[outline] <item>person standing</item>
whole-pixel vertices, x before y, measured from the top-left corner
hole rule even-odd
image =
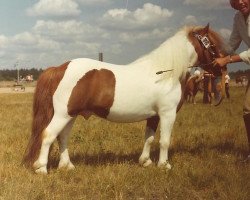
[[[229,74],[226,74],[225,77],[225,90],[226,96],[229,100],[230,97],[229,90],[229,84],[230,78]]]
[[[218,66],[223,67],[227,65],[229,63],[244,62],[248,64],[249,66],[250,62],[250,15],[249,17],[250,11],[250,0],[230,0],[231,7],[236,10],[239,11],[235,14],[234,18],[233,29],[230,37],[229,44],[230,48],[231,46],[232,51],[234,51],[239,48],[240,45],[242,41],[247,45],[248,49],[238,54],[229,55],[224,57],[215,59],[214,63],[214,66]],[[249,149],[248,155],[247,156],[244,160],[244,162],[250,162],[250,81],[248,81],[248,83],[245,95],[243,109],[243,117],[247,134]],[[250,80],[250,77],[248,77],[248,80]]]
[[[204,86],[203,101],[204,104],[212,104],[212,94],[211,96],[212,88],[212,82],[213,74],[206,71],[205,70],[203,75],[204,77]]]

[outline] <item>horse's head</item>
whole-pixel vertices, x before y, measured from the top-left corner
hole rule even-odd
[[[205,27],[195,27],[191,29],[188,35],[189,39],[193,45],[198,56],[198,65],[205,70],[212,73],[216,75],[221,73],[219,72],[222,70],[218,67],[213,67],[212,63],[215,58],[217,58],[222,57],[226,55],[225,52],[223,42],[220,36],[215,32],[209,28],[209,24]]]
[[[191,42],[192,43],[197,54],[198,55],[197,64],[206,71],[214,75],[215,76],[221,76],[221,83],[217,83],[215,88],[217,97],[215,102],[214,104],[215,106],[219,105],[224,97],[225,91],[225,70],[213,65],[213,61],[217,58],[224,57],[226,54],[224,49],[224,45],[220,36],[212,30],[209,27],[209,23],[206,27],[202,28],[193,28],[188,34],[188,36]]]

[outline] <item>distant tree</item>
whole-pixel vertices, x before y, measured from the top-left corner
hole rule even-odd
[[[249,77],[250,75],[250,69],[244,71],[240,70],[239,70],[235,72],[230,72],[229,74],[232,79],[233,79],[240,76],[245,76]]]
[[[17,78],[17,70],[15,69],[3,69],[1,70],[0,71],[0,81],[15,81]],[[40,69],[32,68],[30,69],[20,69],[19,71],[19,75],[23,77],[26,77],[28,75],[33,75],[33,79],[36,80],[37,80],[39,76],[43,71],[43,69]]]

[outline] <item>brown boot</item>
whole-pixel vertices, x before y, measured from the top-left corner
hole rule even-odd
[[[217,77],[214,80],[214,89],[213,87],[214,91],[214,101],[213,105],[216,106],[220,105],[220,104],[223,100],[224,96],[222,94],[221,80],[221,76]]]

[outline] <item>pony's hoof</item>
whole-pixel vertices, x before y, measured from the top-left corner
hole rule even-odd
[[[70,162],[68,163],[59,163],[58,169],[63,169],[70,170],[74,170],[75,168],[75,166]]]
[[[36,174],[47,174],[47,169],[46,165],[43,165],[37,161],[35,163],[34,161],[33,167],[35,171]]]
[[[145,167],[147,167],[152,164],[152,160],[150,159],[149,159],[145,161],[142,166]]]
[[[147,167],[152,164],[152,161],[149,157],[148,159],[140,159],[139,161],[140,165],[144,166],[142,167]]]
[[[167,171],[172,169],[172,167],[168,161],[166,161],[162,163],[158,163],[158,167],[165,169]]]
[[[45,176],[48,172],[47,173],[47,168],[45,167],[41,167],[35,170],[36,175],[37,174],[45,174]]]
[[[67,170],[74,170],[75,168],[75,166],[70,162],[67,167]]]

